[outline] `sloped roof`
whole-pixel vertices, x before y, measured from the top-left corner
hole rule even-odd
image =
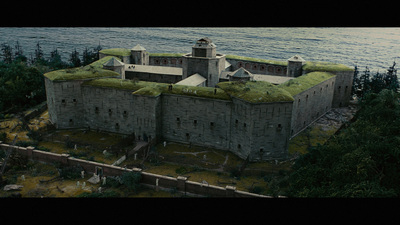
[[[229,76],[237,78],[247,78],[252,76],[252,74],[248,71],[242,67],[240,67],[240,68],[228,74],[227,76]]]
[[[145,51],[146,49],[139,44],[136,45],[136,46],[131,49],[131,50],[138,51]]]
[[[305,61],[301,56],[295,55],[296,56],[292,56],[292,57],[288,59],[288,61],[297,62],[305,62]]]
[[[179,85],[196,86],[197,86],[206,81],[206,78],[205,78],[197,73],[194,74],[190,76],[185,79],[182,80],[175,84]]]
[[[209,38],[207,37],[205,37],[200,39],[196,42],[203,42],[212,43],[212,40]]]
[[[121,66],[125,65],[123,63],[113,57],[112,58],[103,64],[103,66],[110,67]]]

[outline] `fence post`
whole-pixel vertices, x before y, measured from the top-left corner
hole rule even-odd
[[[60,158],[61,162],[61,164],[66,165],[68,165],[68,162],[69,154],[61,154]]]
[[[186,183],[187,177],[179,176],[177,178],[177,190],[179,191],[183,191],[185,194],[186,196]]]
[[[26,147],[27,151],[27,155],[30,160],[33,160],[33,151],[35,148],[31,146],[27,146],[29,147]]]
[[[226,197],[235,197],[236,187],[227,185],[225,189],[226,189]]]

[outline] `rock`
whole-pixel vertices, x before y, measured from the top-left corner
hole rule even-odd
[[[9,184],[11,185],[5,185],[3,189],[4,191],[17,190],[21,190],[19,189],[23,187],[23,185]]]

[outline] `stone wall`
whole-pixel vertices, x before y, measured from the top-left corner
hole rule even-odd
[[[182,68],[182,57],[161,56],[150,56],[149,59],[149,65],[160,66],[178,67]]]
[[[92,129],[126,134],[131,134],[133,131],[133,122],[135,118],[135,114],[132,110],[134,102],[131,90],[124,90],[91,86],[83,86],[82,91],[84,106],[84,112],[81,116],[85,119],[84,127]]]
[[[164,83],[176,83],[182,80],[182,75],[165,74],[155,73],[127,71],[125,71],[125,79],[137,79],[142,81],[146,81]]]
[[[248,61],[247,60],[231,59],[227,58],[226,60],[231,64],[232,70],[233,72],[241,67],[242,67],[249,71],[250,73],[257,74],[273,75],[282,76],[287,76],[287,66],[283,65],[279,65],[260,62]]]
[[[294,136],[309,125],[314,121],[327,112],[331,110],[332,106],[333,95],[335,86],[335,76],[294,96],[293,109],[292,113],[291,126],[291,130],[290,134],[292,137]]]
[[[163,138],[167,140],[213,147],[226,150],[229,149],[231,110],[232,102],[215,99],[213,99],[178,95],[162,94],[162,132]]]
[[[183,193],[194,194],[203,196],[220,197],[271,197],[237,190],[236,187],[230,186],[222,187],[190,181],[185,177],[179,177],[175,178],[151,173],[145,172],[138,168],[129,169],[102,163],[84,160],[71,157],[67,154],[59,154],[37,150],[33,147],[22,147],[3,144],[0,140],[0,149],[5,150],[12,148],[14,152],[17,152],[22,155],[28,157],[29,160],[37,161],[45,163],[56,163],[58,162],[65,166],[80,166],[85,170],[87,174],[91,174],[95,172],[97,167],[101,167],[103,170],[103,176],[119,176],[126,172],[136,172],[140,173],[142,178],[140,183],[157,189],[159,187],[176,190]]]
[[[292,111],[292,102],[257,103],[249,103],[239,99],[233,98],[233,105],[231,125],[231,151],[244,159],[249,156],[250,161],[253,161],[269,159],[281,159],[287,157],[288,141],[289,136]]]
[[[83,106],[84,106],[81,91],[81,85],[85,80],[58,81],[51,81],[45,77],[45,84],[47,96],[47,101],[50,119],[57,129],[64,128],[69,128],[82,127],[84,122],[83,113],[84,115]]]
[[[351,92],[354,75],[354,71],[340,71],[338,72],[333,72],[336,76],[335,90],[334,91],[332,105],[333,108],[343,107],[348,106],[351,98]]]

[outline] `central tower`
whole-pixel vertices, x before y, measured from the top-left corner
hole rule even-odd
[[[225,66],[225,55],[219,54],[216,53],[216,46],[209,38],[205,37],[196,41],[195,45],[192,46],[192,52],[182,56],[182,65],[183,73],[182,80],[196,73],[200,74],[202,76],[207,80],[206,82],[208,87],[214,87],[219,81],[220,73],[224,70]]]

